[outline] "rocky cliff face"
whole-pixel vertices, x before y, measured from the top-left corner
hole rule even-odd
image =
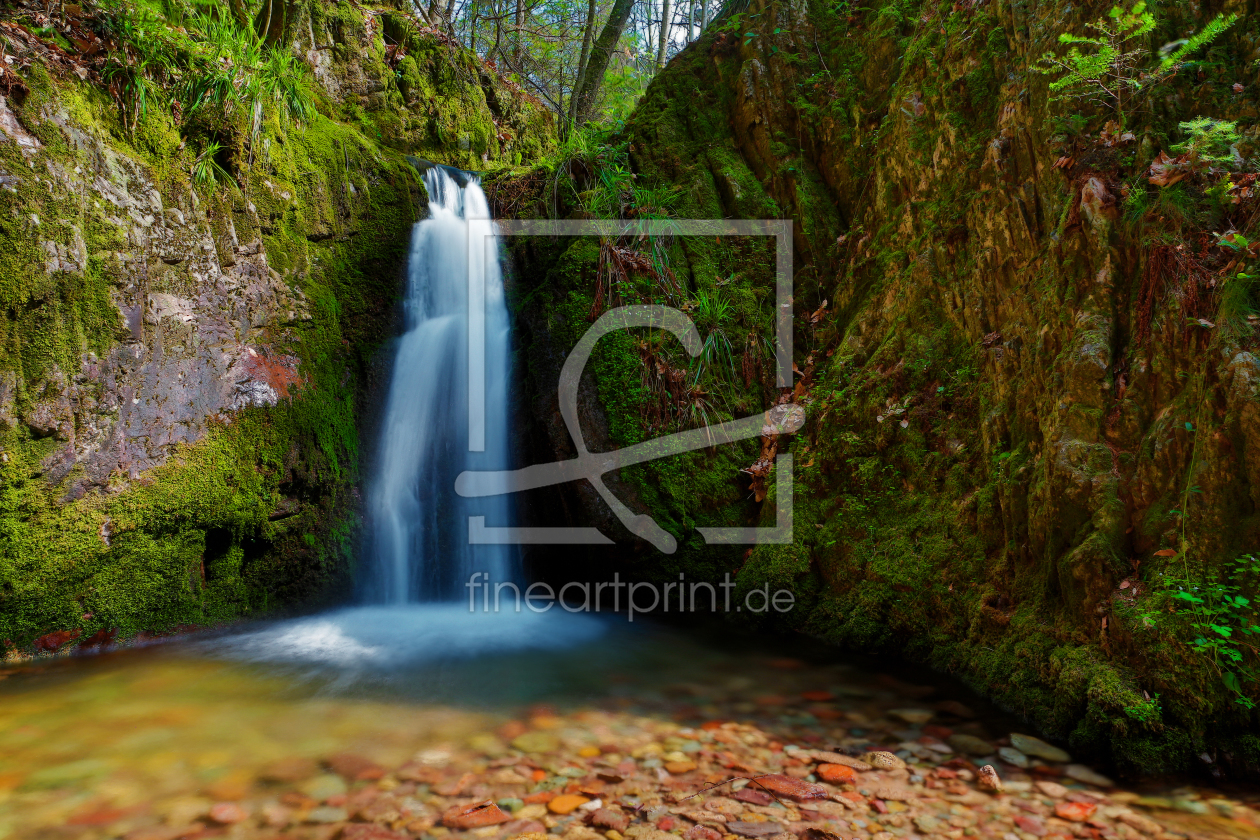
[[[795,3],[754,0],[676,58],[654,82],[620,138],[638,183],[672,196],[669,213],[690,218],[792,218],[795,228],[796,385],[780,392],[757,345],[767,327],[743,302],[766,301],[772,287],[748,244],[676,242],[668,246],[670,272],[699,322],[705,299],[726,295],[735,311],[724,328],[736,381],[722,404],[718,390],[668,386],[688,364],[680,351],[641,337],[607,345],[593,361],[587,411],[612,446],[655,436],[653,405],[674,406],[674,429],[699,423],[688,404],[733,417],[788,399],[806,407],[809,423],[795,439],[795,542],[749,551],[705,547],[696,525],[773,520],[774,493],[765,454],[790,442],[766,440],[622,471],[623,500],[669,527],[682,544],[676,556],[636,553],[642,571],[671,579],[737,572],[743,592],[767,582],[796,591],[798,607],[772,622],[860,648],[893,650],[962,676],[1079,753],[1113,760],[1124,774],[1180,770],[1254,772],[1260,755],[1246,698],[1256,698],[1254,651],[1242,641],[1239,693],[1227,681],[1232,659],[1196,647],[1194,621],[1174,592],[1218,578],[1234,596],[1254,597],[1254,582],[1226,562],[1258,546],[1254,463],[1260,451],[1257,343],[1247,274],[1253,254],[1220,236],[1255,219],[1247,170],[1200,172],[1171,185],[1152,182],[1154,156],[1182,139],[1176,123],[1199,115],[1239,121],[1241,157],[1255,156],[1256,7],[1244,2],[1167,9],[1147,48],[1182,37],[1222,10],[1242,16],[1228,34],[1131,112],[1122,130],[1100,109],[1050,102],[1048,79],[1030,68],[1066,32],[1082,34],[1111,4],[964,2]],[[552,427],[555,359],[587,324],[609,275],[610,255],[587,243],[560,251],[522,245],[518,259],[535,267],[536,287],[522,290],[520,307],[532,329],[538,410]],[[588,160],[567,169],[574,196],[592,188]],[[528,185],[516,184],[509,209],[529,214]],[[587,515],[607,521],[607,511],[592,497]],[[556,455],[567,454],[563,434],[552,434]]]
[[[391,334],[410,226],[425,209],[424,189],[406,153],[477,167],[536,154],[554,141],[547,114],[467,56],[390,10],[342,5],[310,7],[295,29],[293,48],[314,66],[319,112],[299,126],[266,121],[252,139],[216,125],[233,182],[193,183],[192,160],[166,107],[151,108],[133,130],[123,126],[88,60],[57,52],[17,27],[6,30],[22,48],[0,103],[0,297],[0,637],[9,648],[49,648],[236,616],[347,591],[358,519],[359,439],[382,344]]]

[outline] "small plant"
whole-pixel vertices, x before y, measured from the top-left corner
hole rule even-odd
[[[1171,147],[1173,151],[1186,156],[1190,160],[1205,166],[1221,165],[1236,168],[1242,165],[1242,159],[1236,155],[1236,145],[1242,138],[1238,132],[1236,123],[1204,117],[1200,117],[1190,121],[1179,123],[1179,128],[1188,136],[1185,141]]]
[[[1143,0],[1139,0],[1129,11],[1115,5],[1107,16],[1087,25],[1095,34],[1091,36],[1062,33],[1059,42],[1070,46],[1067,54],[1061,57],[1049,52],[1042,57],[1036,70],[1041,73],[1061,75],[1049,85],[1056,101],[1065,99],[1091,102],[1112,109],[1120,126],[1124,127],[1126,109],[1135,98],[1147,92],[1156,83],[1174,74],[1192,53],[1211,42],[1236,21],[1237,15],[1219,15],[1201,31],[1182,41],[1159,60],[1155,66],[1141,69],[1151,51],[1145,46],[1145,37],[1157,27],[1157,21]]]
[[[196,158],[191,173],[195,185],[212,188],[220,182],[236,185],[236,183],[232,176],[217,160],[217,156],[222,150],[221,144],[211,141]]]
[[[1211,572],[1202,580],[1191,579],[1186,571],[1181,575],[1171,572],[1162,574],[1155,591],[1173,604],[1171,627],[1189,637],[1187,643],[1192,650],[1209,658],[1226,688],[1235,695],[1236,702],[1249,710],[1255,708],[1254,688],[1260,681],[1260,615],[1253,599],[1260,581],[1260,560],[1254,555],[1245,555],[1225,563],[1222,572]],[[1142,623],[1149,627],[1167,621],[1156,603],[1141,615]]]

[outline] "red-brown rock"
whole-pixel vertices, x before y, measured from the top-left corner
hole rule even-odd
[[[340,835],[341,840],[410,840],[409,836],[391,830],[383,826],[372,823],[352,823],[345,826]]]
[[[209,815],[211,820],[219,824],[228,825],[244,821],[249,818],[249,812],[236,802],[220,802],[215,804],[210,808]]]
[[[1055,809],[1055,815],[1062,819],[1074,822],[1083,822],[1090,818],[1097,809],[1096,805],[1091,803],[1067,801],[1056,804]]]
[[[829,783],[838,784],[852,782],[856,777],[856,771],[852,768],[844,765],[830,764],[821,764],[816,768],[816,772],[819,778]]]
[[[722,840],[723,835],[713,828],[703,825],[693,825],[684,835],[685,840]]]
[[[629,817],[623,813],[609,808],[599,808],[593,812],[590,818],[590,825],[609,830],[614,830],[624,833],[630,822]]]
[[[457,805],[446,810],[442,816],[442,824],[450,828],[458,830],[467,830],[509,822],[512,818],[498,807],[493,801],[487,800],[472,805],[462,806]]]
[[[326,763],[331,771],[350,781],[378,780],[385,775],[385,769],[370,760],[361,756],[346,753],[336,755],[328,759]]]

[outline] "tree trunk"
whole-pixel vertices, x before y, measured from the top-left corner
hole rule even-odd
[[[300,11],[301,0],[263,0],[263,4],[254,20],[255,30],[268,46],[276,47],[284,42],[292,25],[296,20]]]
[[[578,69],[574,87],[574,94],[571,98],[569,120],[572,128],[576,128],[578,115],[578,97],[576,93],[581,90],[588,65],[597,14],[597,0],[588,0],[588,8]]]
[[[670,19],[672,11],[671,4],[671,0],[662,0],[662,14],[659,32],[659,40],[656,65],[658,69],[662,69],[665,65],[665,59],[671,25]]]
[[[524,0],[516,0],[515,5],[515,13],[514,17],[515,29],[514,62],[518,68],[521,66],[523,57],[523,37],[524,19],[525,15],[524,10]]]
[[[702,35],[708,24],[708,0],[701,0],[701,18],[700,31]]]
[[[582,122],[587,118],[604,79],[605,74],[629,18],[634,8],[635,0],[614,0],[609,17],[592,47],[586,70],[580,86],[575,93],[577,121]]]
[[[231,15],[236,24],[243,29],[248,29],[250,22],[250,18],[244,0],[230,0],[229,5]]]

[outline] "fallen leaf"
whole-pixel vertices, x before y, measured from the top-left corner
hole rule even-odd
[[[1232,87],[1233,92],[1237,93],[1241,93],[1245,87],[1240,83],[1235,83]]]
[[[1189,166],[1188,159],[1184,154],[1175,158],[1171,158],[1162,150],[1150,167],[1150,173],[1149,182],[1157,186],[1164,187],[1174,184],[1185,178],[1189,173]]]
[[[753,784],[759,786],[775,795],[783,796],[800,801],[818,799],[826,799],[829,794],[825,787],[781,774],[769,774],[763,776],[755,777]]]
[[[1154,556],[1161,557],[1170,557],[1178,555],[1178,551],[1174,549],[1162,549],[1154,553]]]

